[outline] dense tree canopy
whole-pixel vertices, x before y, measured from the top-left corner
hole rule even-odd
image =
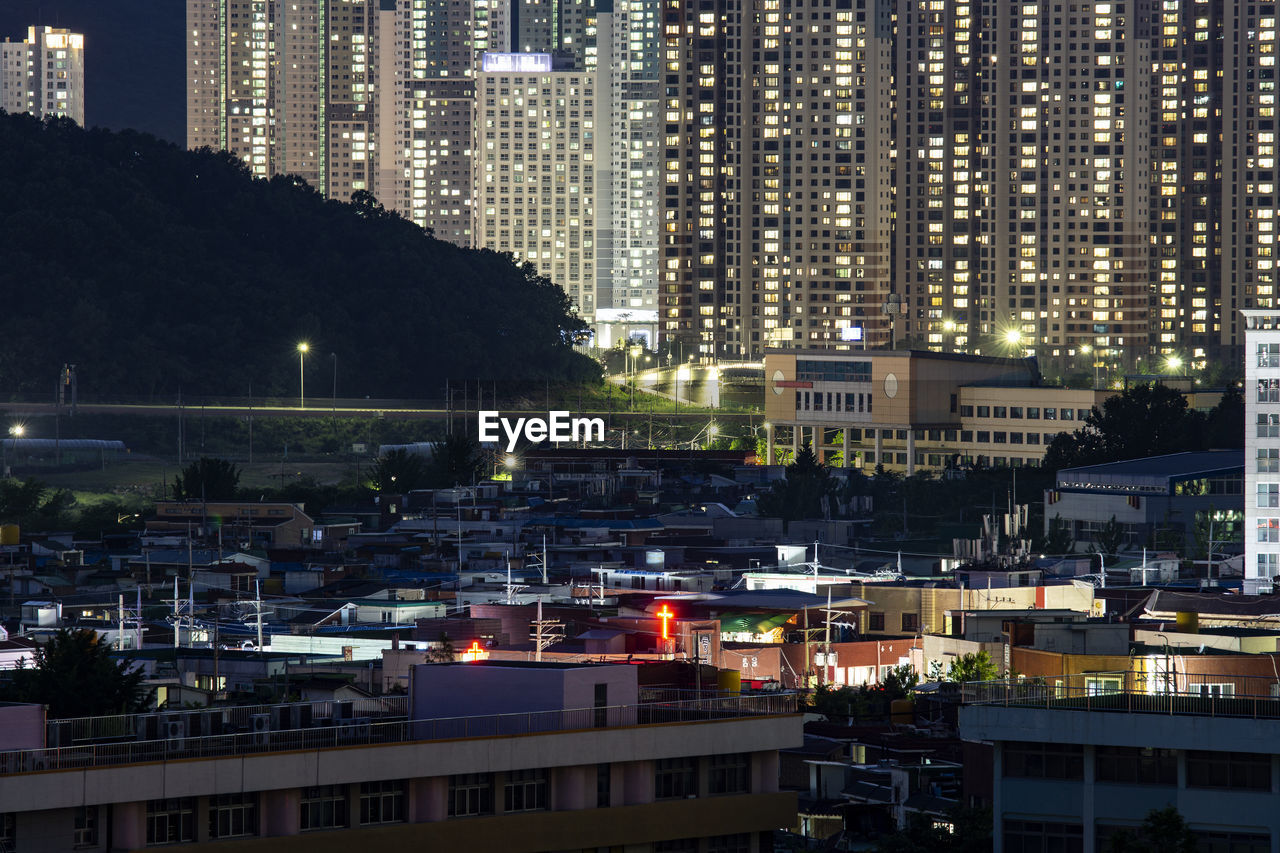
[[[47,643],[35,651],[35,666],[16,670],[1,697],[14,701],[46,704],[51,719],[139,712],[146,706],[150,691],[141,686],[145,674],[129,662],[113,660],[110,646],[94,631],[85,629],[72,631],[64,629],[54,634]]]
[[[828,468],[819,461],[810,446],[806,444],[796,455],[794,462],[787,466],[785,479],[775,483],[770,491],[761,494],[758,500],[761,513],[768,516],[780,517],[786,521],[810,518],[822,518],[834,505],[838,485]]]
[[[309,387],[330,389],[330,370],[336,366],[342,395],[419,397],[435,394],[447,377],[582,379],[599,375],[597,367],[569,345],[582,326],[561,289],[531,268],[493,251],[465,250],[434,238],[364,195],[355,205],[329,201],[296,177],[254,180],[240,161],[225,152],[187,151],[140,133],[82,129],[69,121],[41,122],[26,115],[0,115],[0,285],[8,300],[1,322],[6,345],[0,355],[0,369],[12,390],[47,393],[59,364],[76,362],[82,398],[130,395],[219,394],[297,394],[299,341],[308,341],[314,356],[304,361]]]
[[[1050,471],[1129,459],[1213,448],[1243,447],[1243,400],[1237,389],[1229,389],[1218,406],[1207,415],[1189,408],[1187,398],[1179,392],[1162,384],[1143,384],[1127,388],[1120,394],[1107,398],[1100,407],[1095,406],[1080,428],[1071,433],[1060,433],[1046,451],[1044,467]]]
[[[236,495],[241,473],[235,464],[220,458],[201,457],[184,468],[182,472],[176,476],[174,486],[174,497],[179,500],[192,500],[221,501],[233,499]]]

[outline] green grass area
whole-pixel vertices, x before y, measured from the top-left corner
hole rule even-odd
[[[149,502],[161,498],[162,484],[168,483],[167,491],[171,494],[173,482],[180,470],[177,465],[147,457],[134,457],[106,465],[105,469],[37,473],[32,476],[52,487],[72,490],[76,495],[78,504],[101,502],[114,497],[132,506],[131,501]],[[353,480],[356,468],[352,461],[287,461],[282,465],[280,461],[237,464],[241,471],[240,487],[247,489],[275,489],[310,478],[323,485],[336,485]],[[361,462],[361,473],[368,472],[368,462]]]

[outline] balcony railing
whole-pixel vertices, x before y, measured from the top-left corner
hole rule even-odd
[[[772,693],[551,711],[381,722],[364,716],[340,721],[317,717],[321,726],[283,730],[241,731],[219,735],[89,743],[41,749],[0,752],[0,775],[53,770],[69,770],[164,761],[215,758],[286,751],[300,751],[443,740],[472,737],[495,737],[679,722],[695,723],[797,713],[796,694]]]
[[[1067,710],[1266,719],[1280,719],[1280,679],[1255,676],[1170,673],[1099,672],[990,682],[972,682],[961,685],[962,704]]]

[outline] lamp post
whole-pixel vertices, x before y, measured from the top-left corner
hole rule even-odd
[[[308,342],[299,342],[296,348],[299,358],[300,396],[300,408],[305,408],[305,383],[304,362],[306,354],[310,351]]]
[[[629,348],[629,354],[631,358],[631,384],[630,407],[634,412],[634,393],[637,376],[636,377],[639,356],[643,350],[641,344],[632,344]]]
[[[1080,347],[1080,352],[1084,354],[1093,356],[1092,363],[1095,380],[1094,389],[1096,390],[1100,387],[1099,364],[1094,348],[1090,344],[1085,344]]]
[[[18,446],[18,441],[25,433],[25,427],[21,424],[15,424],[10,427],[8,431],[10,435],[14,438],[13,444],[15,452],[15,456],[17,456]],[[6,478],[10,473],[6,458],[3,466],[4,468],[3,474]]]

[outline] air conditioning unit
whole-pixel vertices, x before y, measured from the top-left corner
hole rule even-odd
[[[371,732],[371,718],[365,717],[357,717],[352,722],[352,727],[355,737],[360,740],[365,741],[369,739]]]
[[[168,716],[164,718],[162,730],[164,738],[168,740],[181,739],[187,737],[187,727],[185,718],[179,714],[175,716]]]
[[[271,729],[271,715],[269,714],[254,714],[250,716],[250,731],[253,736],[253,743],[258,744],[265,744],[269,733]]]

